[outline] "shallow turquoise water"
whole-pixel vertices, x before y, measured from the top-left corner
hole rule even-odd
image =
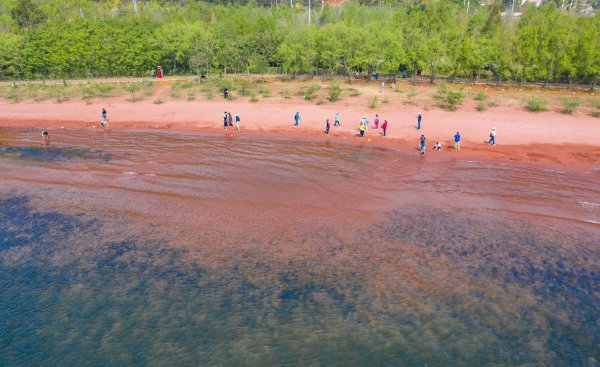
[[[50,146],[38,144],[33,131],[0,129],[0,364],[4,366],[57,365],[157,365],[367,365],[392,366],[505,365],[594,366],[600,358],[598,346],[600,232],[598,172],[564,172],[478,162],[427,162],[406,151],[286,140],[139,132],[105,134],[71,130],[53,134]]]

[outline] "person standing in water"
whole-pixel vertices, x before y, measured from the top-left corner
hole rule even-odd
[[[235,118],[236,128],[238,132],[240,129],[239,122],[240,124],[240,117],[236,114],[235,113]]]
[[[384,123],[382,125],[383,135],[384,137],[386,136],[387,124],[388,126],[387,120],[384,120]]]
[[[375,127],[373,128],[378,129],[379,123],[379,118],[377,113],[374,119],[374,125]]]
[[[47,130],[43,130],[42,133],[42,135],[44,143],[48,143],[49,141],[49,134]]]
[[[223,116],[224,122],[224,129],[227,130],[228,128],[228,113],[226,112],[225,111]]]
[[[417,129],[420,130],[421,128],[422,113],[421,115],[420,111],[417,116]]]
[[[488,145],[495,145],[495,137],[496,133],[495,128],[493,128],[490,134],[490,138],[488,142]]]
[[[461,146],[460,145],[461,137],[459,132],[457,130],[457,132],[454,137],[455,147],[456,150],[460,150]]]
[[[295,116],[294,117],[295,122],[294,127],[298,127],[299,125],[300,117],[299,112],[296,112]]]
[[[328,135],[329,133],[330,128],[330,124],[329,119],[326,119],[326,124],[324,133]]]
[[[424,135],[421,135],[420,142],[420,154],[423,155],[425,154],[426,139]]]
[[[341,126],[340,123],[340,117],[339,113],[336,113],[334,120],[334,127],[337,126]]]

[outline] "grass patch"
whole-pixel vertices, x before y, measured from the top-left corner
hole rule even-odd
[[[455,111],[457,106],[460,106],[464,97],[463,91],[464,87],[459,88],[459,90],[454,90],[450,88],[445,84],[441,84],[438,88],[438,91],[434,94],[433,98],[436,102],[436,106],[445,110],[450,111]]]
[[[252,85],[250,81],[246,80],[240,80],[239,83],[239,91],[240,95],[246,97],[251,95],[252,93],[253,95],[252,89]]]
[[[600,111],[592,111],[591,114],[592,117],[600,117]]]
[[[354,97],[360,96],[361,94],[359,90],[355,88],[349,88],[345,90],[347,91],[349,96]]]
[[[498,107],[499,105],[498,101],[495,99],[493,100],[488,103],[488,107]]]
[[[59,85],[51,86],[49,89],[49,93],[50,97],[56,101],[57,103],[61,103],[67,100],[68,100],[68,91],[67,86],[63,85]]]
[[[259,100],[256,94],[257,93],[252,92],[250,95],[250,102],[258,102]]]
[[[325,103],[325,99],[324,101],[323,97],[318,97],[316,103],[317,105],[321,105]]]
[[[389,103],[389,100],[387,96],[381,101],[381,102],[385,104]]]
[[[192,101],[196,99],[196,95],[193,93],[188,93],[187,95],[187,99],[188,101]]]
[[[339,84],[335,83],[333,83],[328,87],[329,99],[330,102],[334,102],[338,100],[341,93],[342,93],[342,89]]]
[[[213,98],[213,92],[211,88],[204,88],[203,90],[204,96],[206,100],[212,100]]]
[[[561,98],[561,103],[563,107],[561,111],[562,112],[566,114],[571,114],[580,106],[580,102],[578,99],[572,98]]]
[[[290,90],[288,89],[290,88],[285,88],[287,89],[284,89],[281,93],[283,97],[283,98],[287,99],[291,99],[292,98],[292,94]]]
[[[5,99],[12,103],[19,103],[22,99],[21,95],[20,95],[18,87],[10,87],[9,91],[5,94]]]
[[[532,112],[540,112],[547,111],[548,109],[548,104],[546,100],[542,98],[538,97],[533,97],[529,99],[528,99],[525,104],[526,109]]]
[[[162,104],[165,102],[159,98],[156,98],[153,102],[153,104],[160,105],[158,104]]]
[[[377,106],[378,100],[377,96],[372,96],[369,101],[368,106],[371,109],[375,109]]]

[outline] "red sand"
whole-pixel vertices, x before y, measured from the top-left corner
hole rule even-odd
[[[132,103],[121,97],[93,101],[90,105],[80,100],[57,103],[51,101],[12,103],[0,101],[0,126],[58,129],[63,128],[99,128],[101,107],[107,108],[112,130],[127,129],[162,129],[206,131],[223,131],[222,118],[224,110],[239,114],[241,119],[241,133],[230,128],[227,134],[252,134],[290,136],[367,144],[384,145],[416,150],[420,135],[425,134],[428,140],[427,158],[443,159],[477,159],[511,161],[578,168],[589,168],[597,165],[600,158],[600,120],[579,112],[572,116],[556,112],[531,113],[526,111],[517,103],[508,102],[485,112],[474,111],[473,102],[467,102],[454,113],[436,109],[425,111],[419,107],[397,103],[398,95],[385,91],[391,103],[379,105],[374,111],[367,108],[368,100],[372,95],[382,96],[373,89],[370,93],[356,98],[346,97],[334,104],[329,103],[319,106],[295,97],[292,101],[274,97],[252,103],[245,99],[225,101],[217,96],[213,101],[200,100],[192,101],[170,100],[163,104],[153,104],[151,99]],[[364,140],[356,136],[359,118],[366,114],[371,124],[376,112],[382,121],[388,119],[388,137],[381,136],[381,130],[369,129]],[[460,130],[463,140],[461,152],[451,149],[453,135]],[[485,143],[493,126],[497,132],[497,146],[489,146]],[[423,112],[423,130],[416,130],[416,114]],[[444,144],[442,152],[433,152],[430,148],[437,139]],[[342,128],[333,127],[333,118],[336,112],[340,112]],[[330,136],[325,137],[323,133],[326,117],[332,124]],[[300,128],[293,128],[293,115],[298,111],[301,116]]]

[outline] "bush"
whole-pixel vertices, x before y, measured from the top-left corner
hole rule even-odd
[[[156,98],[153,102],[153,103],[159,105],[157,104],[162,104],[165,102],[159,98]]]
[[[241,96],[250,96],[252,92],[251,93],[251,88],[252,86],[250,81],[246,80],[241,80],[239,84],[240,85],[239,90]]]
[[[564,98],[560,100],[563,107],[562,112],[566,114],[571,114],[580,106],[580,102],[578,99],[570,98]]]
[[[461,105],[464,97],[463,90],[463,86],[457,91],[453,90],[446,85],[445,84],[441,84],[433,98],[437,101],[436,106],[449,111],[455,111],[457,106]]]
[[[192,101],[196,99],[196,95],[193,93],[188,93],[187,98],[188,101]]]
[[[321,105],[325,103],[325,101],[322,97],[318,97],[318,98],[316,102],[317,105]]]
[[[406,104],[413,104],[413,99],[417,94],[416,88],[414,86],[410,86],[409,89],[406,94],[407,98]]]
[[[479,91],[481,92],[478,92],[474,99],[481,102],[487,100],[487,94],[483,91]]]
[[[527,109],[532,112],[539,112],[548,111],[547,102],[544,98],[533,97],[526,101],[526,106],[525,104],[526,109]]]
[[[361,95],[359,94],[361,94],[359,90],[355,88],[348,88],[347,90],[348,94],[352,97],[356,97]]]
[[[377,96],[372,96],[369,101],[368,107],[371,109],[375,109],[377,106],[378,99]]]
[[[495,99],[493,100],[488,103],[488,107],[498,107],[499,104],[497,100]]]
[[[600,111],[593,111],[591,114],[592,117],[600,117]]]
[[[486,110],[487,109],[487,105],[485,101],[481,100],[480,100],[475,107],[477,111],[482,112]]]
[[[257,93],[252,92],[250,96],[250,102],[258,102],[259,99],[258,98],[256,94]]]
[[[205,88],[204,90],[203,88],[204,95],[206,100],[212,100],[213,98],[213,93],[211,88]]]
[[[261,85],[259,88],[259,93],[265,98],[270,97],[272,92],[270,88],[265,85]]]
[[[329,101],[334,102],[338,100],[339,98],[339,96],[342,92],[342,88],[336,83],[329,85]]]
[[[316,83],[312,85],[305,91],[304,95],[304,99],[307,100],[312,100],[313,96],[313,94],[321,88],[322,87],[318,84]]]
[[[597,100],[591,100],[590,103],[591,107],[596,108],[594,109],[600,110],[600,99],[595,99]]]

